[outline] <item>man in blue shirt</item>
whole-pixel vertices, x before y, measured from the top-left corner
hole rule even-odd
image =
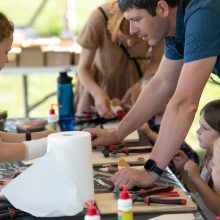
[[[150,118],[164,105],[169,101],[163,118],[158,137],[150,157],[142,170],[138,170],[130,168],[126,168],[120,171],[111,178],[114,184],[119,186],[125,184],[130,188],[135,185],[142,186],[146,186],[154,183],[168,164],[185,138],[194,118],[203,89],[209,77],[211,72],[220,73],[220,62],[219,58],[220,52],[220,0],[214,0],[118,0],[120,9],[124,14],[125,18],[130,21],[130,34],[137,34],[152,46],[157,44],[161,39],[165,38],[165,50],[164,55],[157,72],[153,78],[146,86],[133,107],[119,125],[117,129],[109,131],[98,129],[87,129],[96,137],[93,141],[93,145],[106,145],[120,141],[130,133],[141,126],[144,122]]]

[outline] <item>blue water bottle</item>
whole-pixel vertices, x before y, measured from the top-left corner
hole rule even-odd
[[[61,105],[59,109],[59,120],[60,130],[63,131],[70,131],[74,130],[75,124],[74,120],[75,120],[74,114],[73,103],[74,99],[73,98],[73,92],[72,77],[68,76],[66,71],[64,71],[59,73],[59,76],[57,80],[58,82],[58,103]]]

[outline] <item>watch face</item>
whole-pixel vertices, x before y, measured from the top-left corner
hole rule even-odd
[[[154,160],[151,159],[147,160],[147,161],[144,166],[144,167],[147,171],[151,171],[151,170],[155,165],[156,164]]]

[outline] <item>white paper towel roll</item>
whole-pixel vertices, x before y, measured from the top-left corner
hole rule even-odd
[[[94,185],[93,180],[92,157],[91,137],[88,132],[78,131],[74,131],[72,132],[64,132],[52,134],[48,137],[48,153],[29,168],[12,181],[2,190],[2,194],[17,208],[38,217],[52,217],[59,216],[74,215],[81,211],[82,211],[84,204],[87,200],[94,199]]]
[[[91,137],[90,133],[83,131],[72,131],[70,132],[63,132],[50,134],[48,137],[48,146],[47,151],[52,151],[55,155],[60,163],[64,168],[69,175],[73,182],[76,186],[78,190],[81,200],[83,204],[90,199],[94,199],[94,186],[93,177],[92,158],[92,154]]]

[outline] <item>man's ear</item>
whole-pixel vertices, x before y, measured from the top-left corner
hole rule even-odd
[[[163,17],[167,17],[169,13],[170,9],[170,8],[167,2],[163,0],[159,0],[157,4],[157,8],[156,11],[159,16]]]

